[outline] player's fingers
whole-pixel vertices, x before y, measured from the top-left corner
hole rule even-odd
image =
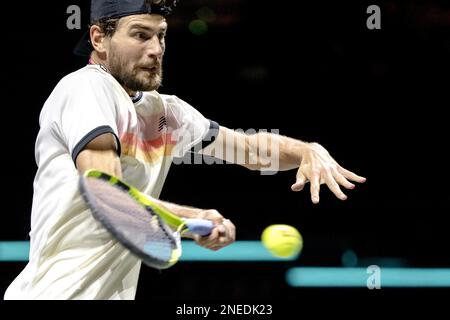
[[[222,225],[218,226],[219,231],[218,243],[220,244],[231,243],[235,238],[235,228],[231,221],[227,219],[225,219]]]
[[[235,227],[233,223],[228,219],[224,219],[222,227],[223,227],[224,232],[220,232],[217,241],[213,244],[210,247],[211,250],[218,250],[234,242],[235,240]]]
[[[363,183],[366,181],[366,178],[358,175],[340,166],[338,166],[338,171],[346,178],[352,181]]]
[[[347,189],[354,189],[355,187],[355,185],[351,183],[341,174],[337,171],[337,170],[333,172],[333,175],[335,179],[337,182],[338,183]]]
[[[227,237],[219,237],[218,241],[214,244],[210,246],[210,249],[215,251],[220,249],[232,243]]]
[[[346,200],[347,198],[347,197],[341,190],[338,184],[331,173],[327,172],[325,176],[325,181],[330,190],[340,199],[342,200]]]
[[[310,180],[311,186],[310,184],[311,199],[314,204],[317,204],[320,200],[319,194],[320,192],[320,177],[318,173],[316,171],[312,176]]]
[[[231,243],[235,241],[236,234],[236,230],[235,226],[229,219],[225,219],[223,223],[223,225],[226,231],[222,237],[224,237],[224,242],[222,243]]]
[[[217,227],[216,226],[208,236],[203,236],[203,237],[199,235],[195,235],[195,239],[198,244],[207,248],[211,246],[216,242],[219,237],[219,231]]]
[[[298,171],[295,184],[294,183],[291,187],[292,191],[296,191],[297,192],[303,190],[304,187],[307,181],[307,178],[302,174],[300,170],[298,170]]]
[[[206,218],[213,221],[216,225],[211,234],[205,237],[196,237],[195,239],[198,244],[206,248],[213,250],[217,250],[233,242],[235,238],[235,229],[234,225],[230,220],[226,219],[216,210],[210,209],[212,210],[206,210],[200,214],[200,218]]]
[[[226,234],[227,230],[225,226],[222,224],[220,224],[215,227],[217,230],[219,234],[219,236],[221,236],[225,234]]]

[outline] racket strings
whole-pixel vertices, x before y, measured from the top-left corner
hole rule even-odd
[[[86,185],[91,193],[87,200],[95,203],[94,215],[116,233],[122,240],[131,245],[131,249],[137,248],[156,260],[156,265],[152,265],[153,261],[143,261],[155,267],[163,267],[173,259],[174,251],[178,250],[179,244],[173,236],[171,230],[166,226],[162,222],[152,211],[145,208],[140,204],[132,196],[125,192],[118,186],[112,185],[108,182],[93,178],[86,178]]]

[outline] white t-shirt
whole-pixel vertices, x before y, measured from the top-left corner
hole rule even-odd
[[[117,142],[117,151],[120,156],[124,180],[149,195],[158,198],[174,156],[183,156],[195,146],[212,142],[218,131],[218,124],[207,119],[187,103],[174,96],[161,95],[155,91],[140,93],[132,99],[116,80],[99,65],[89,65],[61,79],[43,107],[40,117],[40,129],[37,139],[35,153],[38,169],[34,182],[34,192],[31,219],[30,246],[30,259],[26,267],[7,289],[4,299],[134,299],[136,292],[141,262],[113,238],[93,217],[78,192],[78,172],[75,165],[76,157],[91,140],[100,135],[108,132],[115,135]]]

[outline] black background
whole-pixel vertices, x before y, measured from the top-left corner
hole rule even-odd
[[[216,208],[237,225],[237,240],[257,240],[267,224],[286,223],[298,227],[305,241],[304,251],[297,261],[285,263],[182,263],[162,273],[143,267],[137,294],[137,300],[229,299],[234,300],[284,298],[294,300],[304,296],[320,296],[329,291],[351,297],[368,293],[367,289],[292,289],[284,283],[284,273],[290,266],[342,266],[341,256],[347,250],[354,250],[361,266],[377,257],[401,259],[407,267],[450,267],[447,215],[449,211],[448,196],[447,117],[450,53],[450,5],[444,1],[318,1],[286,2],[254,0],[214,1],[181,1],[174,15],[168,18],[169,28],[164,66],[165,78],[161,93],[175,94],[221,125],[234,129],[278,129],[282,135],[321,143],[342,166],[368,178],[367,182],[348,192],[349,200],[343,202],[334,197],[328,189],[322,188],[320,205],[312,205],[308,189],[300,193],[291,192],[290,187],[295,181],[295,170],[267,176],[232,165],[194,165],[172,166],[161,199],[202,208]],[[0,240],[27,240],[32,197],[32,184],[36,170],[34,151],[40,109],[54,87],[63,76],[83,66],[86,60],[70,53],[84,31],[67,29],[67,7],[73,3],[82,7],[83,30],[89,19],[87,2],[65,0],[9,4],[12,20],[2,19],[3,103],[2,166],[7,188],[4,192]],[[196,36],[189,31],[188,23],[197,18],[196,11],[205,5],[217,12],[217,21],[209,23],[207,34]],[[25,263],[1,263],[0,295],[23,267]],[[367,7],[372,4],[379,5],[382,13],[381,30],[370,30],[366,27]],[[394,295],[404,291],[383,289]]]

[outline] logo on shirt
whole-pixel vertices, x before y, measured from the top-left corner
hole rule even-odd
[[[167,121],[165,117],[166,116],[162,116],[159,121],[158,130],[159,131],[161,132],[164,128],[165,127],[167,126]]]

